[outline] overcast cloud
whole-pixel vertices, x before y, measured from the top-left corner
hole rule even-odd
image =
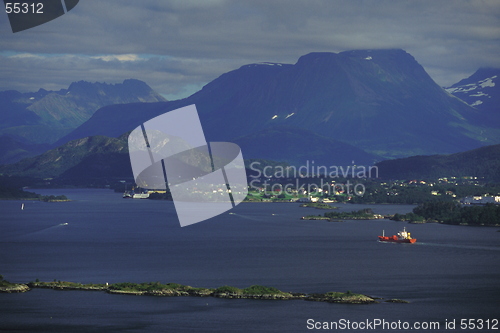
[[[448,86],[470,75],[480,67],[500,67],[500,1],[493,0],[459,1],[431,0],[427,1],[313,1],[257,0],[252,1],[206,0],[141,1],[133,0],[82,0],[72,11],[57,19],[38,27],[12,34],[6,14],[0,14],[0,90],[36,91],[40,88],[51,90],[65,88],[72,82],[81,80],[116,83],[128,78],[141,79],[169,99],[185,97],[222,74],[249,63],[270,61],[274,62],[295,63],[301,55],[318,51],[339,52],[352,49],[401,48],[412,54],[438,84]]]

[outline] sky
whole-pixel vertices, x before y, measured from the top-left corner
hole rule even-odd
[[[449,86],[470,75],[481,67],[500,67],[500,0],[424,0],[420,1],[308,0],[121,0],[80,0],[79,4],[68,13],[50,22],[28,30],[12,33],[6,13],[0,14],[0,90],[36,91],[40,88],[57,90],[68,87],[71,82],[83,80],[93,82],[119,83],[128,78],[143,80],[155,90],[170,100],[187,97],[224,73],[250,63],[263,62],[296,63],[299,57],[311,52],[339,52],[358,49],[402,48],[413,56],[440,86]]]

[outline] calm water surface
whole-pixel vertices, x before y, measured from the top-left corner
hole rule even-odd
[[[297,301],[232,300],[186,297],[166,298],[114,295],[98,292],[35,290],[21,294],[0,294],[0,331],[55,332],[170,332],[194,331],[201,332],[240,331],[293,332],[307,331],[307,319],[332,322],[341,320],[362,321],[377,319],[389,321],[424,322],[437,321],[444,333],[446,321],[466,319],[491,319],[500,317],[500,233],[497,228],[452,226],[436,224],[414,225],[385,220],[335,223],[299,220],[302,215],[323,214],[321,210],[302,208],[298,204],[242,203],[230,212],[194,225],[180,228],[172,202],[145,200],[123,200],[120,195],[107,190],[38,190],[44,194],[64,194],[75,201],[64,203],[25,202],[25,209],[20,211],[21,201],[0,201],[0,274],[14,282],[65,280],[85,283],[146,282],[150,281],[173,282],[199,287],[230,285],[242,288],[255,284],[273,286],[285,291],[305,292],[352,291],[384,298],[398,298],[409,300],[410,304],[347,305]],[[398,232],[404,225],[419,242],[415,244],[386,244],[375,241],[383,229],[388,235]],[[414,207],[409,205],[340,205],[340,210],[349,211],[369,207],[377,213],[407,213]]]

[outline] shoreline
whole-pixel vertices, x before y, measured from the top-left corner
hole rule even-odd
[[[61,200],[54,200],[44,201],[43,199],[37,198],[0,198],[0,200],[9,201],[35,201],[54,202],[67,202],[72,201],[71,199]]]
[[[52,202],[68,202],[73,201],[70,199],[59,200],[61,199],[54,200],[43,200],[43,198],[0,198],[0,200],[5,201],[34,201],[47,202],[51,203]]]

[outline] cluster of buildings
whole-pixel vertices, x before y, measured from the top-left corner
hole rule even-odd
[[[473,205],[477,204],[478,205],[482,205],[490,203],[495,204],[500,204],[500,196],[467,196],[469,197],[462,198],[460,201],[461,204],[469,205]]]

